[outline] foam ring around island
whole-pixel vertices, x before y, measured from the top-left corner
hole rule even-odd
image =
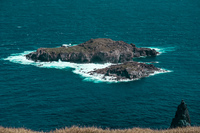
[[[84,81],[87,81],[97,83],[105,82],[110,83],[128,82],[133,80],[125,79],[123,80],[116,80],[116,78],[111,76],[105,76],[102,74],[93,73],[95,74],[91,75],[89,72],[93,71],[97,69],[100,69],[108,67],[115,64],[111,63],[99,64],[92,63],[88,63],[82,64],[67,62],[58,61],[48,62],[36,62],[26,59],[25,55],[30,53],[34,51],[24,51],[23,53],[19,53],[13,54],[6,58],[3,59],[11,62],[26,65],[32,65],[38,67],[45,68],[64,69],[71,68],[75,70],[72,70],[73,73],[78,74],[82,76]],[[168,72],[172,72],[168,70],[165,70],[166,71],[159,72],[155,72],[149,75],[149,76],[153,76],[154,75]],[[134,79],[134,80],[138,80],[139,79]],[[161,69],[163,70],[165,69]]]

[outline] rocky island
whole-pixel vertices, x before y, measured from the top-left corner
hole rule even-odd
[[[148,48],[137,48],[133,43],[129,44],[122,41],[114,41],[111,39],[101,38],[97,38],[99,39],[91,39],[88,41],[84,43],[79,44],[75,46],[69,47],[49,48],[40,48],[35,52],[26,55],[26,58],[35,61],[59,61],[57,60],[65,61],[83,63],[107,63],[105,62],[114,63],[122,63],[128,61],[132,61],[133,57],[148,56],[155,56],[159,53],[156,50]]]
[[[90,72],[92,74],[102,74],[105,76],[103,77],[108,76],[112,77],[112,80],[132,80],[141,78],[149,76],[151,74],[152,74],[157,71],[159,72],[163,72],[165,71],[158,68],[151,64],[147,64],[135,62],[131,61],[132,62],[126,62],[122,64],[114,65],[109,66],[111,67],[105,67],[107,68],[100,69]]]
[[[89,71],[90,75],[99,74],[112,77],[113,80],[124,80],[128,79],[131,80],[149,76],[151,74],[157,71],[164,71],[160,69],[151,64],[149,64],[134,62],[133,59],[134,57],[149,56],[155,56],[159,53],[154,49],[146,48],[137,48],[134,43],[129,44],[123,41],[114,41],[111,39],[101,38],[97,38],[99,39],[91,39],[88,41],[84,43],[78,44],[79,45],[69,47],[63,46],[56,48],[40,48],[35,52],[25,55],[27,59],[35,61],[45,62],[58,61],[58,60],[77,63],[117,63],[114,65],[112,65],[106,68],[100,69],[95,70],[90,72]]]

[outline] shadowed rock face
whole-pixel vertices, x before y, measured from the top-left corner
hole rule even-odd
[[[174,120],[172,120],[170,128],[183,127],[191,126],[191,123],[189,114],[186,103],[182,100],[180,105],[178,107],[176,113],[175,118],[172,119]]]
[[[26,56],[27,59],[35,61],[59,61],[57,60],[74,62],[85,63],[103,63],[107,62],[114,63],[122,63],[127,61],[131,61],[133,57],[148,56],[155,56],[159,53],[156,50],[148,48],[138,48],[133,44],[128,44],[122,41],[114,41],[110,39],[101,38],[97,39],[91,39],[88,41],[84,43],[75,46],[69,47],[49,48],[40,48],[35,52],[33,52],[27,55]]]
[[[96,70],[92,72],[91,73],[91,74],[95,73],[99,74],[103,74],[105,76],[112,76],[113,78],[114,79],[119,80],[123,80],[130,79],[128,80],[143,78],[148,76],[156,71],[164,71],[160,69],[155,67],[155,66],[151,64],[147,64],[135,62],[131,61],[133,62],[126,62],[122,64],[114,65],[111,66],[106,68]]]

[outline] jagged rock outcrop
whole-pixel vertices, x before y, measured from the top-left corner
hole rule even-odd
[[[191,123],[189,113],[187,108],[187,104],[182,100],[180,105],[178,107],[176,113],[175,118],[172,119],[174,120],[172,120],[170,128],[183,127],[191,126]]]
[[[73,62],[86,63],[103,63],[107,62],[114,63],[122,63],[127,61],[131,61],[133,57],[148,56],[155,56],[159,53],[154,49],[146,48],[138,48],[133,44],[128,44],[122,41],[114,41],[110,39],[102,38],[98,38],[100,39],[91,39],[88,41],[84,43],[75,46],[69,47],[49,48],[40,48],[35,52],[33,52],[27,55],[26,56],[27,59],[35,61],[59,61],[57,60]]]
[[[113,77],[114,80],[124,80],[128,79],[130,80],[137,79],[141,78],[146,77],[155,72],[156,71],[165,71],[160,69],[155,67],[155,66],[151,64],[147,64],[135,62],[131,61],[132,62],[126,62],[122,64],[115,65],[111,65],[110,67],[105,68],[96,70],[91,72],[91,74],[103,74],[105,76],[109,76]]]

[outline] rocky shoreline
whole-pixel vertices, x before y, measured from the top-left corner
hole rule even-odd
[[[103,38],[99,38],[97,39],[91,39],[88,41],[84,43],[78,44],[79,45],[69,47],[63,46],[56,48],[40,48],[35,52],[25,55],[28,60],[32,60],[36,62],[38,61],[43,62],[59,61],[64,61],[78,63],[115,63],[115,65],[112,65],[108,67],[101,69],[99,69],[89,72],[90,75],[101,74],[105,75],[102,77],[108,76],[112,77],[113,80],[126,80],[126,79],[130,80],[137,79],[149,76],[151,74],[152,74],[157,71],[160,72],[164,72],[160,68],[156,68],[154,65],[150,64],[140,63],[132,61],[134,57],[151,56],[155,56],[159,54],[155,49],[145,48],[137,48],[133,43],[129,44],[122,41],[114,41],[110,39]]]

